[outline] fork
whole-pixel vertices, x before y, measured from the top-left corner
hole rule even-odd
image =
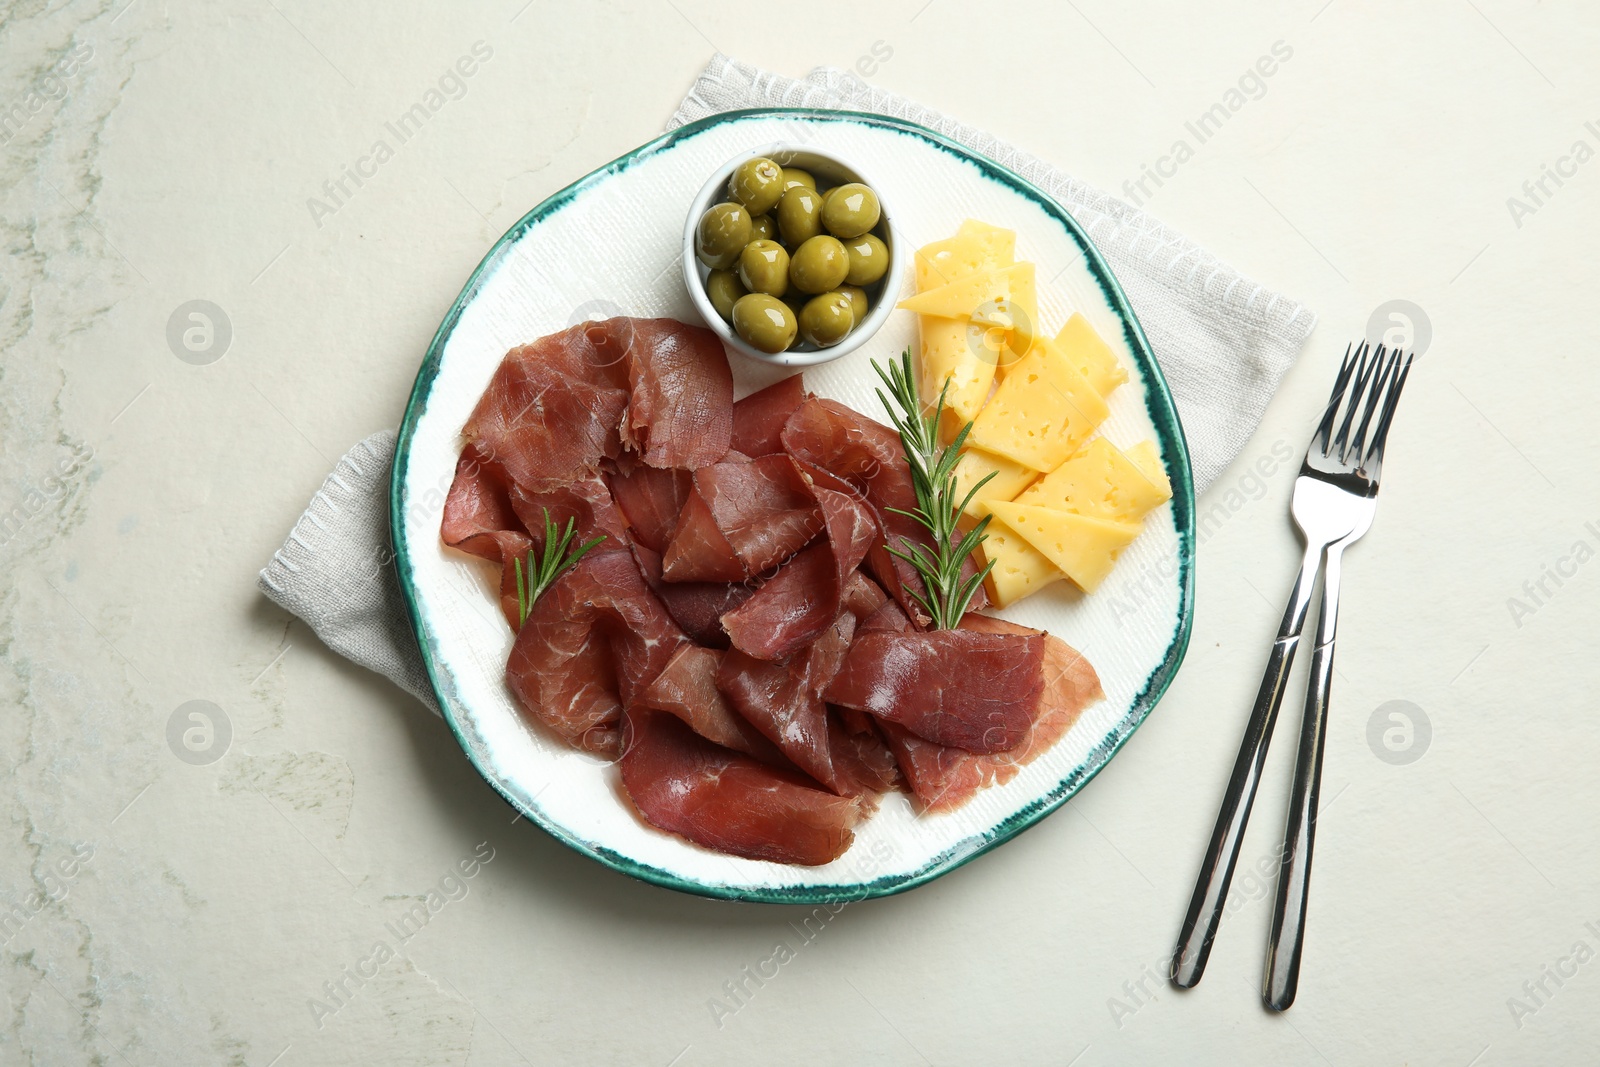
[[[1306,548],[1247,726],[1172,960],[1169,977],[1182,989],[1199,983],[1215,938],[1271,736],[1319,572],[1324,574],[1319,620],[1299,744],[1263,984],[1263,998],[1268,1007],[1280,1012],[1292,1005],[1297,987],[1330,690],[1342,552],[1371,528],[1386,436],[1414,356],[1361,344],[1348,349],[1295,484],[1291,513]],[[1294,926],[1284,936],[1292,913]]]

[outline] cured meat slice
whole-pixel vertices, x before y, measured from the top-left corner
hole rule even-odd
[[[1044,634],[994,633],[974,628],[916,633],[868,632],[854,641],[844,665],[825,693],[827,701],[871,713],[936,743],[982,753],[1005,751],[1022,741],[1033,721],[1043,683]]]
[[[752,859],[804,865],[822,865],[842,855],[853,843],[853,828],[863,816],[865,806],[856,799],[836,796],[809,785],[801,775],[774,768],[701,738],[671,714],[642,710],[627,714],[627,741],[619,764],[626,793],[645,822],[716,851]]]
[[[704,738],[772,765],[792,766],[771,741],[730,707],[715,683],[723,655],[715,650],[691,645],[680,649],[640,697],[640,706],[671,712]]]
[[[758,659],[775,659],[790,654],[816,639],[836,618],[849,577],[878,538],[878,527],[870,508],[855,495],[828,489],[818,484],[811,488],[823,515],[828,539],[798,554],[786,564],[745,603],[722,617],[722,624],[734,647]]]
[[[724,654],[716,682],[735,710],[767,737],[799,768],[835,792],[845,792],[854,782],[836,770],[831,753],[827,709],[820,694],[839,669],[850,647],[856,620],[847,612],[840,612],[824,634],[808,648],[780,663],[751,657],[736,648]]]
[[[738,607],[754,594],[753,585],[740,582],[730,583],[697,582],[675,583],[662,581],[660,557],[638,542],[632,546],[642,575],[678,625],[698,644],[714,649],[729,648],[729,640],[720,620],[722,615]]]
[[[1043,662],[1044,682],[1034,722],[1022,742],[1009,751],[983,755],[930,742],[887,720],[878,723],[911,789],[924,811],[948,811],[964,803],[981,788],[1005,783],[1064,736],[1084,709],[1104,698],[1098,678],[1087,659],[1060,639],[1047,635]],[[1038,633],[991,617],[968,614],[962,627],[1004,633]]]
[[[801,374],[794,374],[735,403],[733,409],[732,449],[750,458],[783,452],[781,434],[785,423],[807,398]]]
[[[692,487],[691,472],[638,465],[630,472],[613,474],[610,479],[611,492],[628,523],[634,539],[658,554],[664,551],[677,527],[678,519]]]
[[[652,467],[696,469],[720,460],[730,447],[733,421],[733,385],[731,372],[722,343],[711,330],[666,318],[648,319],[617,318],[587,325],[613,333],[627,334],[628,376],[631,390],[626,441],[637,442],[643,461]]]
[[[691,643],[646,585],[630,551],[603,545],[589,553],[540,597],[517,636],[507,666],[507,684],[527,710],[574,746],[607,756],[616,756],[620,742],[620,711],[633,704],[679,650]]]
[[[721,343],[711,331],[666,319],[618,318],[577,325],[511,351],[502,361],[464,429],[465,436],[504,467],[513,482],[532,492],[550,491],[597,469],[602,459],[618,457],[624,445],[638,449],[645,464],[656,467],[694,468],[716,461],[728,451],[732,428],[732,378]]]
[[[518,486],[512,486],[509,496],[512,507],[521,523],[530,533],[535,544],[542,547],[546,511],[559,532],[564,532],[568,521],[573,522],[572,548],[598,536],[605,536],[613,547],[625,543],[626,522],[604,480],[596,474],[590,474],[566,485],[543,493],[531,493]]]
[[[797,459],[822,468],[851,483],[878,507],[915,508],[915,497],[900,441],[895,431],[838,402],[811,397],[795,410],[780,433],[784,449]]]
[[[444,543],[496,563],[508,561],[516,551],[506,552],[506,544],[519,545],[525,551],[527,535],[512,506],[509,494],[509,479],[500,465],[486,458],[474,444],[468,443],[459,457],[453,482],[444,504],[441,537]]]
[[[747,578],[747,572],[729,540],[720,529],[705,500],[697,490],[691,488],[677,522],[676,530],[663,555],[663,577],[668,582],[681,581],[739,582]]]
[[[519,626],[520,618],[512,560],[523,557],[533,543],[513,508],[509,478],[498,464],[484,457],[474,444],[468,443],[458,461],[456,475],[444,505],[441,538],[444,543],[502,566],[499,595],[501,611],[514,631]]]
[[[870,618],[889,602],[889,598],[877,584],[858,570],[851,573],[845,587],[842,597],[843,605],[860,623]]]
[[[619,430],[629,404],[625,366],[618,366],[619,355],[591,339],[593,323],[580,325],[511,351],[502,361],[462,432],[483,454],[501,464],[513,482],[535,493],[555,489],[595,470],[603,457],[618,455],[622,444]]]
[[[823,517],[810,485],[789,456],[776,454],[739,462],[718,463],[695,472],[694,483],[717,524],[750,575],[758,575],[792,555],[823,530]]]
[[[886,745],[870,717],[845,709],[830,709],[828,719],[829,744],[835,770],[846,786],[839,791],[845,795],[880,794],[900,789],[903,780],[894,754]]]
[[[664,553],[664,576],[669,581],[736,580],[765,573],[809,543],[823,528],[823,518],[808,481],[788,456],[780,454],[749,460],[718,463],[694,472],[694,487],[680,517],[676,534]]]

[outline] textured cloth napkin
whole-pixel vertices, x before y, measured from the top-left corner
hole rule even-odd
[[[871,87],[847,71],[821,67],[802,80],[781,77],[718,55],[706,68],[667,125],[668,130],[722,111],[763,106],[797,106],[875,112],[919,123],[1000,162],[1050,194],[1076,218],[1108,261],[1142,324],[1174,396],[1190,450],[1196,490],[1204,490],[1239,452],[1315,323],[1315,315],[1295,301],[1263,288],[1150,216],[977,129],[897,95]],[[390,544],[387,490],[396,434],[385,430],[359,443],[339,462],[272,560],[260,573],[258,584],[268,597],[305,621],[332,650],[389,678],[438,712],[398,586]]]

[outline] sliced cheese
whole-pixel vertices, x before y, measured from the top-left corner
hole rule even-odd
[[[1069,577],[1087,593],[1092,593],[1113,568],[1117,554],[1137,537],[1141,529],[1140,524],[1111,521],[1017,502],[990,502],[991,513]]]
[[[1074,313],[1053,342],[1103,396],[1107,396],[1118,385],[1128,380],[1128,373],[1112,350],[1093,328],[1081,313]]]
[[[954,237],[926,245],[915,253],[916,288],[920,292],[933,289],[968,275],[1009,265],[1014,261],[1015,234],[1011,231],[994,228],[969,233],[964,230]]]
[[[974,448],[968,448],[962,454],[953,471],[958,499],[965,499],[968,492],[986,476],[994,475],[979,488],[965,509],[965,514],[976,519],[988,513],[984,503],[991,500],[1009,501],[1014,499],[1038,476],[1037,472],[1012,460]]]
[[[1148,454],[1137,457],[1119,450],[1103,437],[1097,437],[1082,450],[1014,498],[1017,503],[1038,506],[1121,522],[1136,522],[1171,497],[1170,484],[1154,459],[1153,442],[1144,442],[1135,448],[1148,448]]]
[[[1010,282],[1010,292],[1005,311],[1011,333],[1008,341],[1019,354],[1026,356],[1031,350],[1036,340],[1045,336],[1039,320],[1035,266],[1031,263],[1021,263],[1013,272]]]
[[[969,218],[964,221],[958,229],[958,235],[1003,235],[1006,239],[1014,244],[1015,232],[979,220]]]
[[[1011,369],[975,421],[969,443],[1044,473],[1053,470],[1079,449],[1109,413],[1104,399],[1074,367],[1051,345],[1039,345]]]
[[[995,563],[984,582],[990,601],[997,607],[1003,608],[1064,578],[1065,574],[1016,532],[993,516],[980,549],[986,561]]]
[[[1167,498],[1171,498],[1171,486],[1161,460],[1155,441],[1147,439],[1125,450],[1124,454],[1145,473],[1152,482],[1162,487],[1166,494]]]
[[[919,319],[921,341],[920,386],[922,401],[931,408],[944,388],[946,408],[960,425],[973,420],[988,398],[995,372],[995,362],[989,359],[983,345],[984,328],[964,319],[922,315]]]
[[[903,300],[896,306],[921,314],[959,318],[969,317],[978,322],[995,325],[1008,330],[1014,326],[1011,313],[1013,281],[1025,285],[1032,275],[1033,264],[1012,264],[976,272]]]

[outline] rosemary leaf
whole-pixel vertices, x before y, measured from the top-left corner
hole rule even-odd
[[[539,597],[566,571],[574,566],[590,551],[606,539],[604,534],[584,543],[569,554],[567,550],[575,534],[575,519],[570,518],[564,530],[559,529],[551,517],[548,508],[543,508],[543,548],[537,553],[531,546],[528,551],[526,573],[521,558],[513,559],[519,611],[519,626],[525,623]]]

